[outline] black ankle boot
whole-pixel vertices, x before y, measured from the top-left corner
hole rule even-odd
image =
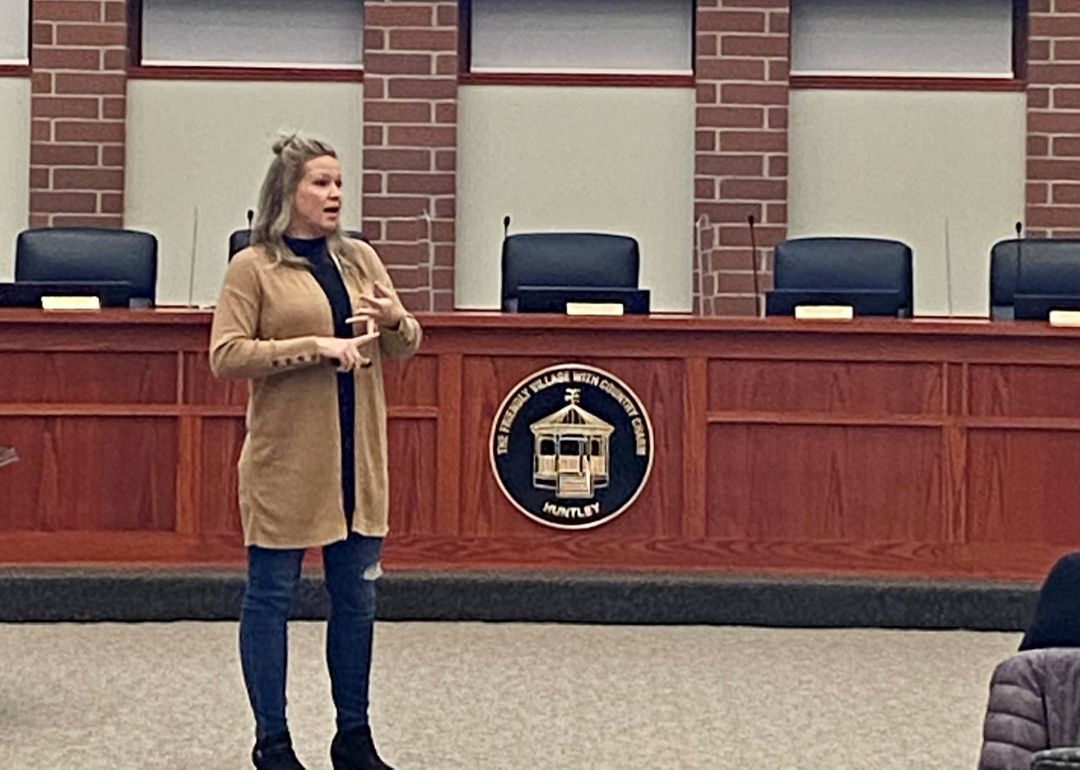
[[[337,732],[332,742],[330,752],[331,759],[334,770],[394,770],[380,758],[376,750],[369,727],[365,726]]]
[[[252,752],[252,760],[256,770],[305,770],[293,751],[290,735],[287,733],[268,736],[257,742]]]

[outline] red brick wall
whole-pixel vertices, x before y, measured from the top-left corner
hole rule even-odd
[[[363,212],[365,230],[373,239],[405,302],[414,310],[453,310],[455,242],[455,196],[457,128],[457,2],[365,0],[364,149]]]
[[[695,217],[701,253],[695,276],[695,312],[711,315],[754,314],[753,265],[746,217],[754,215],[756,222],[759,279],[762,291],[771,285],[771,276],[765,272],[767,256],[787,231],[787,144],[789,37],[789,0],[699,0],[697,14],[697,98],[695,175]]]
[[[1030,0],[1028,71],[1026,224],[1030,236],[1080,237],[1080,0]]]
[[[30,203],[29,222],[31,226],[74,225],[122,226],[124,177],[127,41],[126,2],[114,0],[32,0],[32,66]]]

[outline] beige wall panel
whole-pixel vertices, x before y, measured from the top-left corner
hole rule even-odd
[[[914,251],[915,314],[920,315],[988,315],[989,248],[999,239],[1014,237],[1013,223],[1024,218],[1026,99],[1023,93],[964,92],[896,92],[848,90],[795,90],[791,92],[789,205],[790,237],[825,235],[854,235],[893,238],[907,242]]]
[[[186,304],[189,299],[189,278],[194,263],[193,301],[197,304],[215,303],[226,266],[228,234],[246,226],[246,209],[255,208],[259,186],[272,157],[269,145],[279,129],[300,129],[331,141],[342,160],[345,188],[344,227],[360,228],[362,133],[362,87],[358,84],[163,81],[139,80],[129,82],[125,226],[155,233],[160,241],[158,296],[161,304]]]
[[[504,214],[512,217],[511,232],[584,230],[620,233],[636,237],[641,247],[641,287],[651,289],[654,310],[685,311],[691,308],[693,264],[694,93],[693,89],[494,86],[473,86],[460,88],[458,165],[456,303],[459,308],[496,308],[500,301],[500,254]]]
[[[14,276],[14,248],[17,234],[28,227],[29,196],[30,98],[30,82],[28,78],[0,78],[0,179],[4,180],[5,191],[0,196],[0,281],[11,281]]]

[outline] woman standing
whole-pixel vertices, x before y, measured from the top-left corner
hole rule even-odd
[[[368,699],[375,597],[382,540],[387,531],[388,492],[386,414],[381,362],[385,358],[410,356],[422,339],[419,324],[403,307],[377,254],[368,244],[346,238],[340,227],[343,179],[335,151],[324,141],[291,134],[274,143],[274,156],[262,186],[250,245],[231,260],[214,316],[210,350],[211,368],[217,377],[250,379],[247,433],[239,462],[240,511],[248,559],[247,586],[240,619],[240,652],[244,679],[257,725],[253,764],[261,770],[303,770],[292,748],[285,710],[287,623],[306,548],[321,546],[331,604],[326,652],[338,729],[329,750],[334,770],[389,770],[375,749],[368,723]]]

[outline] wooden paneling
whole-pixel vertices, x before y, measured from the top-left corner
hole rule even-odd
[[[393,533],[455,535],[455,520],[441,520],[438,515],[436,488],[438,476],[436,453],[436,424],[434,420],[416,419],[395,419],[390,421],[388,428],[388,440],[390,463],[390,497],[391,503],[390,520]]]
[[[243,408],[247,402],[249,387],[247,380],[226,380],[215,378],[210,370],[207,353],[186,353],[183,358],[184,375],[183,379],[184,393],[183,401],[187,404],[202,405],[234,406]]]
[[[419,355],[405,361],[391,361],[383,368],[388,405],[435,406],[438,402],[437,392],[438,382],[438,358],[428,355]],[[210,370],[206,354],[186,354],[184,360],[185,403],[194,404],[244,407],[248,397],[248,382],[241,380],[223,380],[215,378]]]
[[[235,539],[238,544],[241,540],[237,485],[237,463],[245,434],[244,418],[223,417],[202,419],[201,438],[198,456],[198,532]]]
[[[968,435],[968,541],[973,542],[1006,543],[1046,543],[1080,551],[1080,431],[1020,430],[971,430]]]
[[[467,395],[462,406],[461,435],[461,535],[489,535],[496,533],[535,534],[540,526],[526,519],[502,494],[491,471],[488,447],[492,422],[503,400],[515,385],[534,371],[551,362],[521,357],[498,358],[479,356],[465,356],[462,365],[463,390]]]
[[[461,470],[462,422],[462,368],[463,356],[459,353],[450,353],[439,356],[438,379],[438,410],[436,425],[437,480],[435,490],[437,503],[434,507],[436,512],[435,533],[461,533],[461,490],[464,482]]]
[[[709,366],[709,410],[778,412],[806,411],[839,414],[940,414],[944,411],[943,368],[934,364],[918,364],[809,361],[713,360]]]
[[[16,447],[21,460],[3,469],[0,529],[42,532],[75,531],[93,532],[146,531],[169,531],[174,529],[176,507],[177,423],[169,419],[129,417],[115,418],[81,417],[46,418],[38,417],[0,417],[0,443]]]
[[[1063,417],[1080,420],[1080,367],[1044,365],[971,365],[970,370],[970,414],[974,416],[1005,417]]]
[[[708,534],[717,537],[758,541],[896,541],[918,543],[943,542],[942,453],[940,433],[932,429],[908,428],[749,425],[713,425],[709,431],[707,471],[709,489]]]
[[[702,357],[691,357],[684,362],[683,417],[683,470],[682,479],[685,499],[681,534],[685,539],[702,539],[707,531],[707,490],[706,479],[708,426],[706,413],[707,409],[708,361]]]
[[[723,571],[796,575],[865,575],[952,578],[959,576],[1031,581],[1042,579],[1055,560],[1069,549],[1043,544],[942,544],[895,541],[756,541],[709,538],[691,540],[679,539],[608,537],[600,529],[580,533],[550,533],[545,537],[469,537],[391,536],[387,543],[387,563],[397,568],[461,569],[461,565],[497,569],[529,568],[579,570],[641,569],[693,573]]]
[[[1039,579],[1059,554],[1080,548],[1080,331],[1033,323],[868,319],[842,324],[796,322],[789,319],[713,319],[670,316],[591,318],[465,313],[421,316],[426,338],[419,356],[385,366],[391,462],[391,533],[385,556],[390,567],[735,570],[1019,578]],[[183,310],[54,314],[0,309],[0,446],[16,446],[22,460],[0,469],[0,563],[241,563],[244,557],[236,499],[236,463],[243,437],[247,384],[213,379],[206,358],[210,314]],[[650,479],[637,500],[618,518],[594,529],[571,532],[549,529],[524,516],[504,497],[490,469],[489,444],[493,416],[513,386],[547,366],[577,362],[606,369],[629,385],[646,407],[653,427],[654,457]]]
[[[0,376],[0,404],[54,404],[58,403],[93,404],[173,404],[177,402],[177,355],[171,351],[153,354],[72,352],[58,353],[11,352],[4,354],[2,372]]]
[[[403,361],[388,361],[384,366],[384,381],[388,406],[434,406],[438,404],[439,362],[436,356],[419,353],[411,358]]]

